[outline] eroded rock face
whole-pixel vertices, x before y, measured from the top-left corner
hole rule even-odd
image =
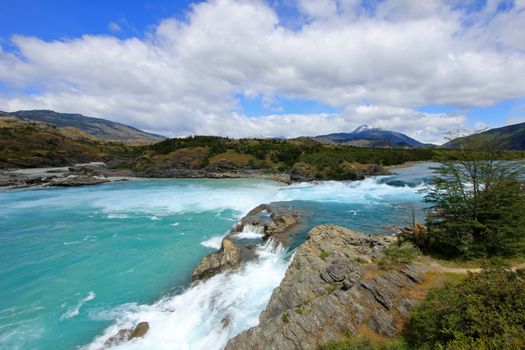
[[[415,303],[408,292],[422,281],[423,267],[416,265],[409,265],[393,270],[383,272],[378,270],[376,265],[368,262],[380,257],[382,249],[390,243],[391,239],[387,237],[368,237],[347,229],[331,225],[321,225],[311,230],[306,241],[298,250],[279,287],[275,289],[267,307],[260,315],[260,324],[240,334],[229,341],[225,349],[237,349],[314,349],[330,341],[338,339],[349,332],[355,334],[364,327],[375,333],[386,336],[395,336],[399,333],[408,317],[408,312]]]
[[[264,204],[258,206],[252,210],[243,218],[239,221],[223,240],[219,251],[211,253],[202,259],[192,274],[192,282],[209,278],[219,273],[229,270],[239,268],[241,263],[249,260],[255,257],[255,244],[245,243],[239,242],[239,234],[242,233],[245,227],[249,226],[260,229],[263,235],[262,239],[267,240],[273,238],[285,245],[287,244],[291,230],[299,221],[299,214],[291,209],[272,204]]]

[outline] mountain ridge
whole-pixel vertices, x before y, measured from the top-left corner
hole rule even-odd
[[[367,124],[363,124],[355,129],[354,131],[347,133],[331,133],[331,134],[315,136],[314,139],[322,143],[329,144],[336,144],[360,147],[402,148],[411,148],[428,147],[433,145],[420,142],[402,133],[398,132],[385,130],[368,126]]]
[[[116,122],[101,118],[90,117],[77,113],[61,113],[50,110],[21,110],[13,112],[0,112],[1,115],[14,117],[28,121],[41,122],[53,125],[59,128],[75,128],[94,137],[105,140],[119,141],[152,142],[157,142],[166,138],[162,135],[152,134],[131,126],[122,123]]]
[[[491,129],[470,135],[456,138],[444,144],[443,147],[450,148],[459,148],[462,146],[469,148],[475,147],[482,144],[485,147],[491,147],[496,149],[515,150],[525,150],[525,122],[522,123],[514,124]]]

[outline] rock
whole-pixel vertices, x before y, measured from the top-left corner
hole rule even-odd
[[[330,225],[321,225],[311,230],[308,234],[306,242],[298,249],[279,287],[275,289],[265,310],[261,313],[258,326],[245,331],[228,341],[225,349],[231,350],[266,349],[315,349],[346,334],[357,334],[358,330],[365,328],[379,335],[386,336],[395,336],[399,334],[415,301],[407,297],[408,291],[423,280],[423,266],[412,264],[380,274],[376,264],[362,261],[372,261],[374,256],[379,256],[383,248],[392,242],[390,238],[375,236],[368,237],[361,234],[341,227]]]
[[[192,274],[192,281],[195,281],[209,278],[216,274],[231,269],[239,268],[241,255],[240,248],[235,245],[231,240],[225,238],[222,242],[220,250],[212,253],[202,259],[198,265],[194,270]]]
[[[89,185],[93,185],[105,183],[110,182],[110,180],[106,178],[95,177],[87,175],[81,175],[77,176],[73,176],[64,178],[58,178],[48,183],[49,186],[64,187],[80,186]]]
[[[293,165],[290,176],[291,180],[295,182],[299,182],[312,181],[316,179],[316,171],[315,167],[309,164],[302,162],[298,162]]]
[[[134,329],[128,337],[128,340],[131,340],[135,338],[142,337],[148,332],[150,327],[148,322],[140,322]]]
[[[245,217],[241,219],[222,241],[220,250],[212,253],[203,258],[194,270],[192,276],[192,281],[196,281],[206,279],[225,271],[239,268],[241,264],[256,257],[253,244],[239,243],[237,236],[248,225],[261,228],[263,233],[263,239],[266,240],[273,238],[282,244],[287,245],[288,241],[292,232],[292,228],[299,223],[299,214],[288,207],[284,207],[276,204],[264,204],[258,206],[250,211]]]
[[[148,322],[140,322],[132,329],[123,329],[119,330],[116,334],[108,339],[104,344],[104,348],[109,348],[111,347],[133,339],[142,337],[148,332],[150,327]]]

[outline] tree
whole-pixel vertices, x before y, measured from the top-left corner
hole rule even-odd
[[[525,196],[523,180],[525,174],[522,162],[497,160],[497,150],[493,149],[487,150],[482,143],[476,149],[470,144],[468,149],[462,149],[456,161],[441,161],[439,166],[434,168],[437,175],[424,200],[431,205],[427,216],[428,236],[428,248],[447,256],[456,257],[460,256],[465,258],[514,255],[523,251],[525,240]]]

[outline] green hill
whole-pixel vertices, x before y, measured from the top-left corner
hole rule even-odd
[[[525,123],[521,123],[493,129],[468,136],[455,139],[445,144],[444,147],[451,148],[458,148],[461,146],[468,148],[473,148],[481,146],[504,150],[525,150]]]

